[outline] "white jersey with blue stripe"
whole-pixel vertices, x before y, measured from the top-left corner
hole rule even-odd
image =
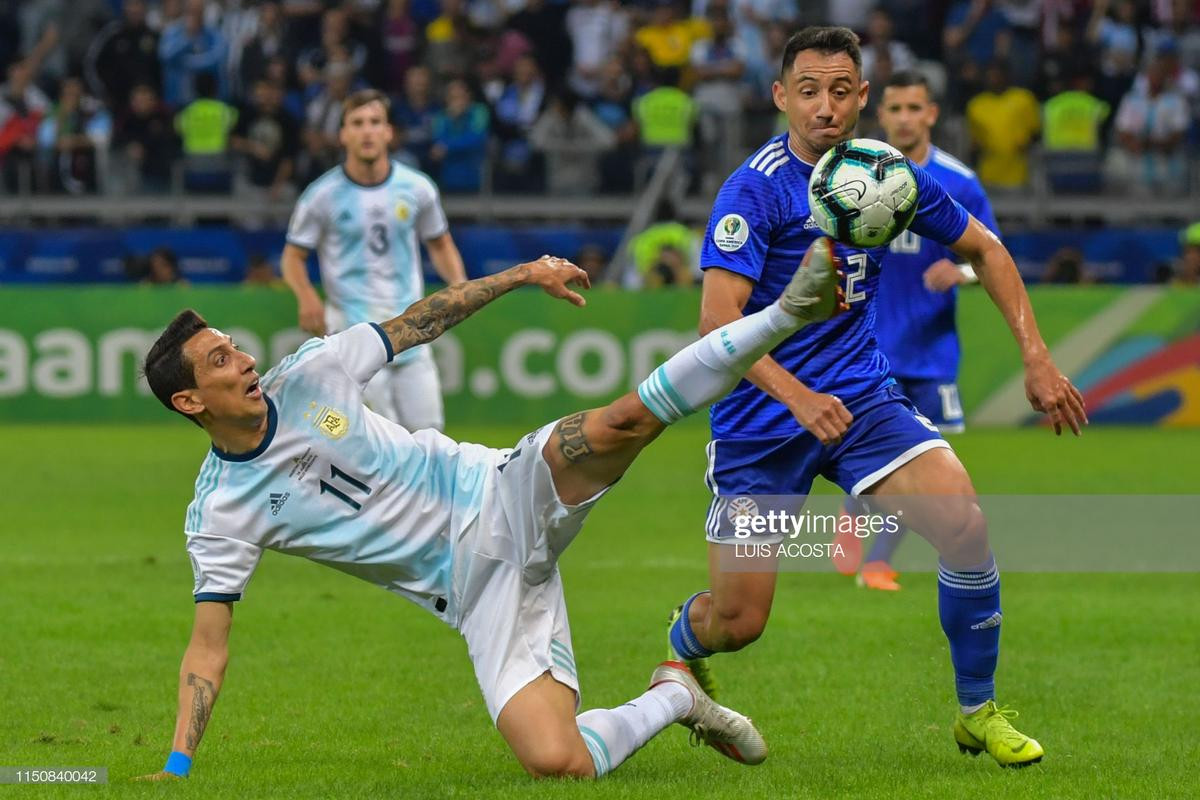
[[[753,284],[743,313],[750,314],[775,301],[789,282],[811,243],[823,235],[810,215],[807,190],[813,167],[793,152],[786,133],[772,139],[749,157],[724,183],[714,203],[701,254],[701,269],[719,268],[741,275]],[[838,244],[837,251],[844,262],[844,291],[850,310],[827,321],[804,327],[771,352],[774,359],[814,391],[838,395],[846,404],[883,387],[890,379],[887,361],[877,347],[875,335],[876,293],[884,248],[864,250]],[[742,380],[728,396],[710,408],[713,439],[738,439],[793,435],[800,426],[786,407],[748,381]],[[918,209],[910,229],[942,243],[956,242],[968,225],[968,215],[923,168],[912,164],[918,187]]]
[[[454,573],[468,566],[455,561],[456,546],[480,514],[489,477],[504,451],[456,442],[432,429],[413,434],[362,405],[363,386],[393,357],[389,341],[377,324],[360,324],[328,338],[310,340],[259,380],[268,406],[268,431],[258,448],[245,454],[225,454],[214,446],[203,463],[185,522],[187,548],[195,574],[195,600],[231,601],[239,599],[264,550],[299,555],[369,581],[409,599],[453,625],[458,618]],[[462,549],[469,559],[470,544]]]
[[[880,277],[876,331],[880,349],[887,358],[894,375],[901,378],[955,382],[960,358],[960,347],[956,329],[957,287],[945,292],[932,292],[924,286],[923,274],[933,264],[941,259],[960,260],[949,248],[908,229],[892,241],[884,258]],[[999,236],[999,229],[989,201],[975,173],[948,153],[931,146],[929,157],[922,167],[945,188],[946,192],[982,223]]]
[[[420,243],[446,234],[448,227],[435,184],[427,175],[393,160],[387,178],[375,185],[355,183],[342,166],[335,167],[309,185],[298,200],[289,224],[287,242],[317,252],[322,284],[330,312],[331,330],[342,330],[354,324],[395,317],[425,294]]]

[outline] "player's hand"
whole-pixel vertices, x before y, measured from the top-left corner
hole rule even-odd
[[[159,781],[184,780],[181,776],[164,771],[155,773],[136,777],[131,780],[142,782]]]
[[[1077,436],[1081,434],[1081,426],[1088,424],[1083,397],[1077,388],[1064,376],[1048,356],[1030,363],[1026,368],[1025,381],[1026,394],[1032,408],[1048,415],[1057,435],[1061,435],[1064,424]]]
[[[326,331],[325,326],[325,312],[323,304],[316,296],[299,300],[298,312],[299,324],[302,330],[315,336],[324,336]]]
[[[923,282],[926,289],[933,292],[941,293],[966,282],[966,278],[957,264],[948,259],[941,259],[930,266],[923,274]]]
[[[789,409],[800,424],[824,445],[828,446],[838,444],[854,418],[837,396],[806,391],[803,395],[788,403]]]
[[[586,300],[580,295],[568,288],[572,285],[590,289],[590,279],[585,271],[568,260],[546,255],[534,261],[520,266],[527,269],[526,284],[541,286],[545,292],[553,297],[564,299],[576,306],[586,306]]]

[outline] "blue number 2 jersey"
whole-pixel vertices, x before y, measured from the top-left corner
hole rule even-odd
[[[810,216],[807,191],[813,167],[791,151],[786,133],[772,139],[749,158],[727,179],[716,198],[701,252],[701,266],[705,269],[716,267],[745,276],[756,283],[743,313],[750,314],[777,300],[812,242],[822,234]],[[844,289],[850,310],[823,323],[807,326],[771,352],[774,359],[812,390],[837,395],[846,405],[890,382],[888,363],[876,344],[874,300],[885,248],[864,250],[837,245],[844,262]],[[713,439],[736,439],[789,436],[800,430],[797,421],[783,405],[744,379],[727,397],[710,408]],[[918,235],[948,245],[956,241],[966,229],[970,215],[924,170],[913,164],[919,190],[918,211],[910,227]]]
[[[956,255],[943,245],[907,230],[890,243],[883,265],[878,289],[882,304],[877,319],[878,345],[887,358],[893,374],[898,378],[954,383],[957,376],[960,352],[955,320],[957,287],[945,292],[932,292],[923,285],[923,274],[933,264],[941,259],[957,260]],[[1000,234],[989,202],[975,174],[958,160],[932,146],[924,169],[939,182],[954,199],[992,231]]]

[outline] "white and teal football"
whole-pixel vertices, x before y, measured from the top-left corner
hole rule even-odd
[[[887,244],[907,228],[916,213],[918,198],[916,178],[907,160],[898,150],[885,142],[866,138],[856,138],[836,145],[820,158],[814,168],[808,187],[810,212],[815,223],[825,234],[845,244],[865,248],[879,247]]]

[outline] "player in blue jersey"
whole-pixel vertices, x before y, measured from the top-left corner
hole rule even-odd
[[[977,281],[974,270],[946,246],[907,230],[890,243],[879,276],[876,322],[876,338],[900,390],[943,434],[962,432],[965,423],[956,383],[961,350],[956,329],[957,286]],[[877,115],[888,142],[935,178],[952,198],[996,235],[1000,233],[990,203],[974,171],[931,143],[931,131],[939,116],[927,79],[917,70],[893,73],[884,88]],[[861,560],[862,540],[850,533],[840,533],[835,540],[845,555],[837,561],[840,570],[850,575],[857,571],[859,585],[872,589],[893,591],[901,589],[891,559],[905,532],[901,526],[896,532],[876,534],[866,558]],[[849,498],[845,513],[856,516],[866,511],[861,502]]]
[[[314,336],[344,330],[353,325],[396,315],[425,295],[420,243],[424,243],[435,271],[449,285],[467,279],[462,257],[453,241],[435,184],[428,176],[390,158],[388,148],[393,136],[387,95],[367,88],[350,95],[343,103],[340,142],[347,152],[343,163],[325,173],[305,189],[296,204],[289,225],[282,260],[282,275],[297,297],[300,327]],[[440,384],[430,347],[414,348],[378,373],[367,388],[367,402],[376,412],[411,430],[445,427]],[[326,302],[322,301],[309,281],[306,263],[310,251],[316,249]]]
[[[764,761],[767,745],[749,719],[710,700],[683,664],[668,660],[654,670],[648,690],[619,708],[579,711],[579,686],[558,560],[580,530],[591,508],[665,427],[726,394],[754,362],[804,326],[828,319],[842,306],[831,240],[816,241],[776,301],[715,331],[677,353],[633,391],[609,404],[544,425],[504,450],[457,442],[430,428],[413,433],[363,406],[365,388],[377,373],[402,353],[422,345],[504,293],[529,284],[580,306],[585,301],[569,287],[589,284],[583,269],[549,256],[491,276],[445,288],[381,324],[361,323],[323,339],[313,339],[260,378],[252,358],[192,310],[179,313],[151,348],[143,368],[149,385],[163,405],[201,427],[211,440],[184,521],[186,547],[194,572],[195,621],[179,674],[177,719],[171,756],[152,780],[186,776],[223,684],[233,610],[266,550],[301,556],[360,578],[411,601],[462,634],[490,716],[521,764],[534,776],[602,777],[659,732],[677,721],[723,755],[747,765]]]
[[[949,641],[959,703],[953,736],[964,751],[989,753],[1004,766],[1040,761],[1042,746],[1014,729],[994,698],[994,675],[999,647],[999,575],[988,542],[987,527],[968,474],[940,434],[897,389],[875,339],[876,295],[882,252],[838,247],[846,273],[844,289],[850,312],[800,331],[755,365],[729,396],[712,407],[707,483],[714,496],[706,522],[711,588],[692,595],[671,615],[670,646],[713,686],[704,659],[715,652],[737,650],[756,640],[765,627],[774,596],[776,555],[766,556],[743,571],[722,568],[732,538],[725,520],[745,506],[744,494],[805,496],[819,473],[853,496],[870,495],[872,506],[888,511],[904,496],[944,497],[939,508],[916,508],[904,520],[932,543],[939,553],[938,601],[942,627]],[[724,183],[714,204],[700,261],[705,271],[700,326],[704,333],[763,307],[779,289],[818,232],[808,210],[807,186],[814,164],[832,145],[851,138],[867,96],[857,38],[849,29],[807,27],[787,42],[773,95],[776,106],[786,115],[789,130],[758,149]],[[920,207],[910,227],[914,234],[942,243],[973,265],[1015,337],[1025,365],[1027,394],[1034,409],[1048,413],[1057,434],[1066,426],[1077,434],[1086,420],[1080,394],[1050,360],[1013,259],[987,227],[962,209],[924,169],[914,165]]]

